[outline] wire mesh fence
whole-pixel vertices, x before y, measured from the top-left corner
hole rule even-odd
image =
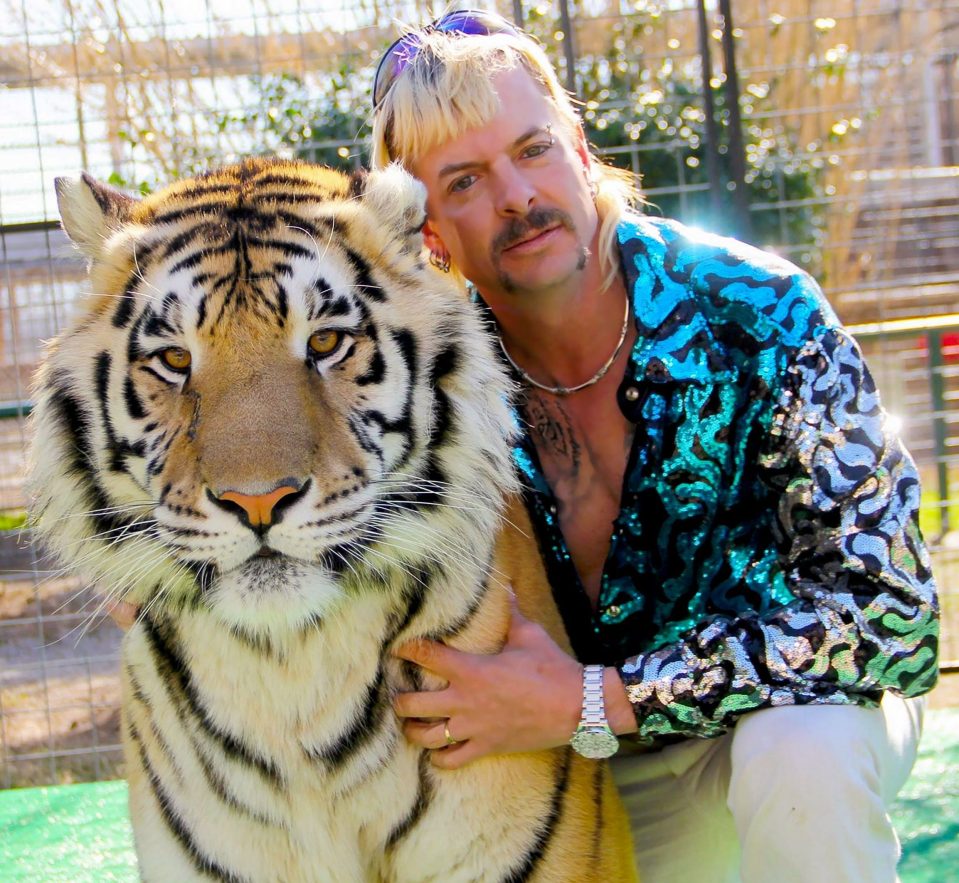
[[[922,525],[933,550],[945,610],[944,657],[959,660],[959,609],[954,571],[959,571],[959,105],[956,94],[959,0],[740,0],[722,16],[717,2],[585,0],[576,3],[516,1],[498,8],[536,33],[580,99],[590,141],[611,161],[641,173],[650,211],[743,236],[780,252],[820,277],[838,314],[859,336],[890,411],[919,465],[924,481]],[[82,289],[84,268],[57,227],[53,178],[83,170],[121,187],[146,192],[159,184],[252,153],[291,155],[347,167],[365,163],[372,73],[380,52],[399,34],[397,22],[422,23],[444,10],[423,3],[328,0],[171,0],[149,3],[124,0],[0,0],[0,503],[0,787],[114,777],[119,772],[117,657],[120,632],[99,611],[95,593],[76,578],[55,572],[26,542],[22,477],[32,374],[44,340],[62,327]]]

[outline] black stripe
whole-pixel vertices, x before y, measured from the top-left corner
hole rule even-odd
[[[117,437],[109,411],[109,384],[112,359],[109,353],[102,350],[97,356],[95,362],[95,387],[100,407],[100,414],[103,430],[106,436],[106,444],[111,456],[110,467],[111,471],[127,473],[125,460],[126,456],[130,454],[137,454],[137,450],[126,441]],[[127,375],[124,392],[129,406],[126,384],[131,383]]]
[[[439,380],[455,371],[458,367],[461,361],[461,353],[457,346],[450,344],[439,353],[434,359],[430,369],[430,386],[433,387],[437,386]]]
[[[231,809],[260,824],[275,828],[286,830],[286,826],[244,802],[230,790],[229,783],[223,773],[216,769],[206,749],[194,736],[190,735],[190,739],[194,752],[203,772],[205,780],[212,791],[219,799]]]
[[[401,353],[405,364],[410,376],[411,385],[415,383],[418,375],[418,350],[416,340],[413,334],[407,329],[395,329],[390,333]]]
[[[256,753],[233,734],[228,732],[211,720],[192,682],[189,667],[177,647],[172,628],[155,622],[151,617],[147,616],[142,619],[145,634],[155,667],[161,679],[167,687],[170,698],[182,719],[187,712],[206,734],[219,745],[220,749],[231,759],[255,769],[276,789],[281,789],[285,784],[281,773],[273,762]]]
[[[311,320],[323,317],[341,317],[351,315],[353,308],[350,299],[344,295],[334,295],[332,290],[325,281],[321,279],[313,292],[322,300],[310,315]]]
[[[430,769],[429,751],[423,751],[420,756],[419,763],[418,789],[414,802],[406,816],[389,834],[385,847],[386,851],[392,851],[410,832],[422,817],[429,806],[433,796],[433,784]]]
[[[598,866],[600,861],[600,850],[602,842],[604,815],[604,789],[606,773],[608,769],[607,764],[603,762],[598,762],[594,764],[593,779],[593,801],[595,825],[593,836],[590,865],[594,867]]]
[[[453,412],[449,397],[440,387],[435,387],[432,408],[428,447],[434,449],[442,446],[448,437],[453,423],[452,416]]]
[[[148,530],[151,525],[147,522],[139,522],[103,512],[111,507],[112,503],[97,479],[98,470],[96,464],[91,434],[91,420],[77,399],[57,386],[57,378],[53,378],[54,389],[49,400],[54,419],[70,440],[64,447],[64,455],[67,461],[66,471],[79,481],[85,493],[87,508],[97,514],[84,516],[93,523],[96,533],[124,531],[129,536]]]
[[[275,659],[276,651],[269,634],[257,634],[247,629],[242,623],[232,623],[229,628],[231,636],[257,655]]]
[[[344,178],[342,189],[334,189],[324,186],[319,182],[279,172],[272,171],[256,176],[255,182],[258,188],[262,188],[268,185],[281,185],[292,188],[292,193],[289,194],[289,201],[301,200],[305,198],[315,199],[318,191],[322,198],[342,199],[346,194],[346,179]],[[275,198],[276,194],[270,193],[270,197]]]
[[[287,256],[297,257],[306,259],[311,258],[316,256],[314,251],[290,240],[270,238],[261,238],[249,235],[246,238],[248,248],[256,248],[271,249],[279,251]]]
[[[117,328],[123,328],[128,324],[132,317],[135,304],[135,297],[133,291],[132,283],[120,297],[112,319],[113,326]]]
[[[369,367],[365,373],[355,378],[354,383],[359,386],[363,386],[373,384],[381,384],[385,375],[385,361],[380,350],[379,346],[374,344],[374,348]]]
[[[354,413],[349,415],[348,420],[349,427],[361,449],[374,456],[382,463],[384,459],[384,454],[382,449],[374,440],[371,436],[367,428],[365,418],[365,414],[358,414]]]
[[[378,730],[384,718],[384,713],[388,705],[382,667],[380,667],[366,689],[366,693],[357,714],[347,729],[340,734],[332,744],[321,747],[312,746],[306,751],[311,760],[320,760],[337,770],[371,740]]]
[[[370,265],[353,249],[343,244],[344,250],[358,277],[355,287],[359,289],[360,293],[378,302],[384,302],[387,298],[383,289],[374,282],[370,270]]]
[[[558,775],[553,794],[550,812],[541,828],[536,834],[536,838],[520,865],[504,878],[504,883],[522,883],[531,879],[544,855],[554,834],[562,811],[565,798],[568,791],[572,761],[572,747],[566,746],[562,751],[562,755],[558,762]]]
[[[209,223],[211,219],[219,217],[229,211],[231,204],[227,202],[210,202],[197,205],[190,205],[156,214],[152,219],[152,223],[157,226],[176,223],[182,220],[186,219],[194,223]],[[232,190],[235,185],[230,185],[223,188],[225,190]]]
[[[430,567],[408,567],[402,590],[403,599],[406,606],[401,615],[397,612],[384,640],[384,651],[409,625],[422,608],[437,573],[443,570]]]
[[[124,396],[125,402],[128,412],[133,419],[142,419],[146,417],[147,413],[134,387],[131,377],[127,375],[124,381]]]
[[[492,566],[492,557],[484,567],[484,571],[481,578],[482,586],[471,600],[466,610],[458,619],[442,628],[429,633],[425,638],[441,642],[445,642],[463,632],[469,625],[481,607],[489,590],[490,580],[490,573]]]
[[[162,256],[162,260],[167,260],[182,251],[189,246],[193,245],[196,239],[208,235],[211,231],[211,224],[207,221],[205,222],[201,221],[194,226],[182,231],[166,241]]]
[[[176,334],[176,330],[170,323],[165,315],[157,315],[150,312],[142,327],[145,334],[152,336],[171,336]]]
[[[147,775],[153,793],[169,830],[190,858],[197,872],[230,883],[242,883],[246,879],[220,865],[200,850],[183,821],[178,815],[173,800],[164,787],[158,775],[149,762],[142,739],[135,727],[131,722],[128,734],[137,747],[142,766]]]
[[[305,233],[316,242],[321,238],[330,238],[337,227],[331,219],[314,219],[310,220],[285,210],[279,206],[275,210],[275,218],[286,227],[297,228]]]
[[[124,673],[129,683],[133,698],[145,706],[150,707],[150,704],[140,684],[138,679],[135,675],[133,667],[128,662],[124,666]]]
[[[399,457],[391,466],[394,471],[399,469],[407,463],[413,446],[412,441],[413,430],[410,409],[410,400],[412,394],[408,394],[404,407],[399,417],[394,420],[389,420],[380,410],[372,409],[361,412],[360,417],[368,424],[375,424],[379,427],[381,435],[392,434],[400,434],[403,438],[403,442]]]
[[[172,266],[167,272],[171,275],[185,269],[189,269],[198,265],[203,259],[206,254],[214,252],[208,251],[201,249],[182,259]]]

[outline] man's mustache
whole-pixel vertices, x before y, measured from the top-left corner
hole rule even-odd
[[[531,210],[524,218],[512,218],[496,236],[492,243],[491,249],[494,255],[498,254],[516,244],[522,241],[529,239],[548,228],[559,225],[571,232],[575,232],[573,220],[569,214],[561,209],[538,207]]]

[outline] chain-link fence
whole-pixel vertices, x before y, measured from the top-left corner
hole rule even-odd
[[[537,34],[580,99],[590,139],[610,160],[641,172],[650,210],[748,238],[782,252],[820,277],[841,317],[857,334],[924,478],[923,528],[932,545],[946,612],[944,657],[959,659],[955,570],[959,570],[959,430],[959,102],[956,97],[959,0],[745,0],[716,2],[596,0],[515,3],[498,7]],[[398,35],[397,22],[420,23],[443,11],[424,4],[334,0],[164,0],[0,0],[0,482],[0,787],[113,777],[118,773],[117,629],[100,614],[94,594],[73,577],[54,571],[24,543],[22,472],[32,374],[43,341],[60,328],[80,292],[84,270],[57,227],[52,178],[82,170],[137,191],[248,153],[277,153],[348,166],[364,162],[370,81],[379,52]]]

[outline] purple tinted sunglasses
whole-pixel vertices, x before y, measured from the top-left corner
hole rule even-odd
[[[494,13],[477,10],[458,10],[446,14],[420,30],[414,31],[399,38],[387,49],[379,63],[375,74],[372,93],[374,110],[378,107],[399,75],[418,53],[422,34],[434,32],[483,36],[502,33],[519,36],[520,32],[507,20]]]

